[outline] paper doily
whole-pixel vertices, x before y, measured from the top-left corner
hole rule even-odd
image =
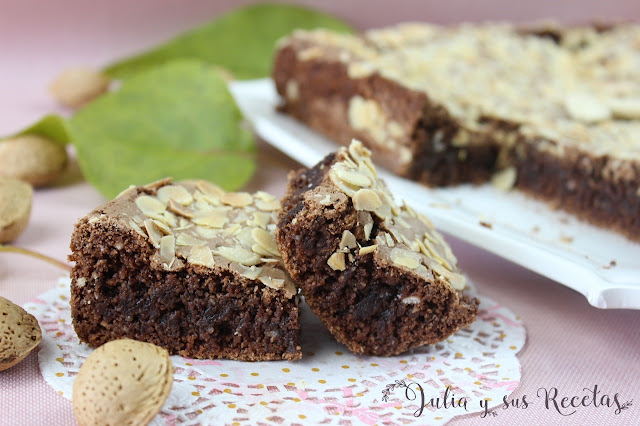
[[[334,340],[319,320],[301,303],[301,310],[303,359],[298,361],[244,362],[224,360],[194,360],[172,355],[175,371],[172,391],[161,412],[151,424],[186,424],[267,425],[294,424],[357,425],[444,424],[456,416],[481,411],[480,401],[488,401],[491,408],[500,405],[503,397],[517,388],[520,378],[520,365],[516,355],[525,343],[525,329],[519,318],[508,309],[485,297],[478,296],[481,302],[477,321],[440,344],[420,347],[399,356],[387,357],[356,356]],[[86,345],[80,344],[71,324],[69,299],[70,279],[62,278],[56,287],[25,305],[25,309],[37,317],[43,332],[39,355],[40,370],[45,380],[63,397],[71,400],[73,380],[84,360],[93,350]],[[448,386],[448,401],[467,398],[467,411],[462,407],[435,408],[427,404],[419,417],[415,416],[422,405],[420,393],[412,402],[406,398],[402,383],[423,387],[424,402],[440,397],[441,401]]]

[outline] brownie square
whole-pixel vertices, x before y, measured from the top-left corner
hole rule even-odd
[[[110,202],[94,210],[77,223],[72,238],[70,260],[76,261],[72,271],[71,304],[74,329],[81,340],[95,347],[111,340],[126,337],[155,344],[165,348],[171,353],[194,358],[224,358],[249,361],[301,359],[299,314],[297,289],[284,268],[274,239],[275,219],[281,203],[267,193],[227,193],[205,181],[175,184],[167,179],[141,187],[131,187]]]
[[[282,201],[283,208],[279,215],[276,239],[285,265],[293,278],[299,283],[306,302],[337,339],[355,353],[375,355],[395,355],[414,347],[438,342],[475,320],[479,302],[463,294],[466,281],[449,246],[427,218],[404,205],[398,206],[383,182],[378,178],[367,148],[355,140],[350,146],[328,156],[313,168],[300,170],[290,175],[287,192]]]

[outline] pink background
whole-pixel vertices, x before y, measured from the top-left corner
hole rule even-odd
[[[462,266],[481,291],[521,315],[528,330],[528,343],[520,354],[522,365],[522,384],[513,396],[534,395],[539,387],[557,386],[567,396],[582,394],[582,389],[597,384],[602,391],[611,394],[618,392],[622,400],[634,400],[634,406],[616,417],[611,409],[587,407],[568,417],[549,411],[537,400],[526,410],[500,410],[497,417],[481,419],[475,414],[455,420],[451,424],[568,424],[636,424],[640,414],[640,311],[604,311],[591,307],[582,295],[542,277],[461,242],[450,239]],[[100,66],[150,46],[245,1],[159,0],[93,2],[69,0],[52,2],[20,1],[0,1],[0,136],[14,132],[56,108],[46,91],[46,86],[61,69],[77,64]],[[348,20],[361,29],[410,20],[426,20],[444,23],[490,19],[532,20],[552,17],[571,22],[622,18],[636,20],[640,19],[640,1],[564,1],[542,0],[533,2],[452,0],[448,1],[414,1],[410,0],[355,2],[329,0],[300,2],[335,14]],[[56,186],[38,190],[35,196],[31,221],[27,230],[14,244],[32,249],[64,261],[69,251],[68,246],[73,223],[104,200],[81,177],[73,165]],[[36,354],[31,354],[21,365],[0,373],[0,425],[75,424],[70,404],[48,387],[40,377]],[[53,286],[60,273],[56,268],[24,257],[2,253],[0,257],[0,295],[22,304]],[[281,196],[288,170],[297,165],[269,147],[260,145],[261,168],[247,190],[264,189]]]

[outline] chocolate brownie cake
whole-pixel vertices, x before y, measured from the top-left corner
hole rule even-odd
[[[268,193],[227,193],[205,181],[175,184],[167,179],[141,187],[132,187],[110,202],[96,209],[77,223],[72,238],[70,260],[75,261],[72,273],[71,306],[74,327],[79,339],[97,347],[111,340],[125,337],[157,344],[172,353],[195,358],[223,358],[252,361],[262,360],[299,359],[302,355],[299,343],[299,315],[297,289],[284,269],[274,238],[275,220],[281,203]]]
[[[623,24],[607,28],[595,27],[521,29],[508,24],[467,24],[451,27],[422,24],[406,24],[355,35],[336,34],[325,30],[298,31],[280,42],[276,55],[273,77],[284,102],[282,110],[342,144],[356,137],[372,150],[375,160],[400,175],[430,185],[447,185],[465,182],[483,182],[495,175],[494,181],[506,188],[513,186],[601,226],[616,230],[633,239],[640,240],[640,26]]]
[[[462,294],[466,282],[448,245],[426,217],[416,213],[406,205],[399,207],[382,181],[378,179],[368,150],[355,140],[348,149],[342,148],[311,169],[303,169],[291,174],[276,232],[276,239],[285,265],[294,279],[299,283],[306,302],[337,339],[356,354],[395,355],[417,346],[439,342],[475,320],[478,301]]]

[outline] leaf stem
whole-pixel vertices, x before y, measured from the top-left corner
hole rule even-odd
[[[68,272],[71,272],[71,266],[65,263],[48,256],[39,253],[34,251],[18,247],[0,244],[0,252],[7,252],[25,255],[30,256],[49,263],[53,265],[63,269]]]

